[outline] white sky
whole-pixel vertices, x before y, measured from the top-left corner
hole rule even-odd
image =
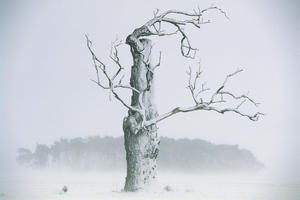
[[[292,173],[300,159],[298,127],[299,118],[299,68],[300,48],[299,41],[300,27],[297,21],[300,5],[295,1],[235,1],[231,0],[215,1],[154,1],[134,0],[114,1],[47,1],[20,3],[13,1],[0,1],[0,25],[1,29],[0,66],[1,107],[0,136],[0,162],[7,162],[14,159],[14,152],[19,147],[33,148],[36,143],[44,143],[49,144],[62,137],[98,135],[122,136],[122,120],[127,111],[116,101],[109,101],[107,92],[96,87],[90,80],[95,77],[90,56],[86,47],[84,34],[88,33],[92,40],[98,56],[107,61],[111,42],[117,37],[123,39],[135,28],[143,24],[152,17],[152,12],[156,7],[161,10],[174,9],[189,11],[198,5],[204,9],[213,3],[227,11],[230,21],[215,11],[208,15],[213,23],[205,25],[199,30],[187,29],[194,45],[200,49],[198,56],[205,73],[204,78],[212,88],[221,83],[226,75],[239,67],[246,69],[243,73],[231,80],[227,87],[238,93],[250,91],[250,95],[262,103],[259,109],[268,114],[258,122],[253,122],[233,114],[220,115],[210,112],[198,112],[178,115],[159,124],[159,135],[178,138],[184,137],[205,139],[215,143],[237,144],[250,150],[269,167],[279,169],[284,177]],[[155,51],[162,50],[162,63],[156,74],[156,103],[161,114],[178,105],[190,105],[192,102],[188,92],[185,88],[187,79],[185,72],[192,62],[181,57],[179,53],[179,37],[174,36],[163,38],[153,38],[156,44]],[[122,62],[129,69],[132,63],[128,46],[124,45],[120,51]]]

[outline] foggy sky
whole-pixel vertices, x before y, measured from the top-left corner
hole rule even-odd
[[[205,8],[214,3],[226,11],[231,20],[214,11],[207,16],[213,23],[203,25],[200,30],[189,29],[189,35],[195,47],[199,48],[197,60],[191,61],[180,56],[179,45],[179,36],[160,38],[154,38],[156,53],[162,50],[162,62],[156,73],[155,81],[156,91],[155,100],[160,113],[167,112],[175,106],[189,105],[193,103],[186,88],[187,78],[185,71],[200,58],[204,73],[203,78],[212,89],[223,82],[225,76],[238,68],[244,68],[244,72],[230,81],[227,87],[239,94],[250,91],[249,95],[261,103],[259,110],[268,114],[256,123],[234,114],[222,115],[204,111],[178,115],[168,119],[159,124],[159,135],[178,138],[184,137],[204,139],[216,143],[237,144],[252,151],[257,157],[269,167],[280,171],[279,176],[289,176],[300,162],[299,143],[300,139],[297,123],[300,119],[299,114],[299,63],[300,53],[299,36],[300,32],[299,21],[299,3],[295,1],[196,1],[192,0],[180,1],[140,1],[134,0],[118,1],[53,1],[33,2],[1,1],[0,10],[1,41],[0,54],[0,84],[1,90],[0,109],[0,163],[6,163],[2,167],[13,161],[16,149],[20,147],[33,148],[36,143],[44,143],[49,144],[62,137],[67,138],[100,134],[114,136],[122,136],[122,120],[127,111],[116,101],[109,101],[109,93],[97,87],[89,80],[95,78],[90,55],[86,47],[84,34],[88,34],[92,40],[98,56],[111,65],[108,58],[111,43],[116,37],[123,39],[137,27],[143,24],[153,16],[152,11],[157,8],[161,10],[174,9],[189,11],[196,7]],[[132,63],[128,46],[123,45],[120,50],[121,61],[129,70]],[[246,111],[255,112],[252,108]]]

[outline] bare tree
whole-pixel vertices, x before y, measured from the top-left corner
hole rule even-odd
[[[213,6],[203,10],[197,9],[190,13],[176,10],[170,10],[161,13],[158,9],[154,13],[154,17],[143,25],[137,28],[125,39],[130,48],[133,59],[133,65],[131,69],[130,84],[125,84],[123,80],[122,72],[125,68],[121,65],[118,53],[118,48],[122,43],[116,40],[111,47],[110,58],[117,67],[116,71],[112,76],[108,72],[108,66],[100,59],[94,53],[91,40],[86,36],[87,42],[87,46],[92,56],[93,63],[96,71],[97,79],[93,81],[103,89],[107,90],[124,106],[128,109],[128,114],[123,121],[123,129],[124,133],[127,165],[127,173],[124,190],[127,191],[134,191],[145,188],[156,178],[156,161],[159,151],[159,145],[160,141],[157,132],[157,123],[177,113],[184,112],[188,112],[200,110],[213,111],[223,114],[227,112],[233,112],[237,114],[248,118],[253,121],[259,120],[259,116],[264,114],[259,112],[252,114],[242,113],[239,108],[247,101],[257,106],[256,102],[246,95],[236,95],[229,91],[225,90],[226,83],[234,76],[242,71],[240,69],[226,76],[224,81],[207,101],[201,95],[210,89],[199,83],[202,72],[200,69],[193,74],[191,68],[188,72],[189,79],[188,88],[195,103],[189,107],[177,107],[166,113],[159,115],[153,100],[153,78],[155,74],[155,69],[160,66],[161,54],[159,56],[158,63],[153,63],[151,58],[152,50],[152,43],[148,36],[167,36],[177,34],[181,35],[180,46],[181,55],[187,58],[194,58],[196,53],[197,49],[193,47],[184,29],[185,26],[190,25],[198,28],[202,25],[211,22],[203,18],[204,14],[211,10],[215,10],[227,17],[226,13],[218,7]],[[132,91],[131,103],[126,102],[118,93],[118,89],[126,89]],[[233,107],[225,107],[220,105],[226,103],[229,97],[237,101],[237,105]],[[174,27],[174,31],[169,32],[163,28],[165,23]],[[106,85],[101,81],[100,74],[104,75],[106,81]]]

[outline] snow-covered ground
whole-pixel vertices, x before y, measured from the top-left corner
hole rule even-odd
[[[244,175],[226,175],[216,174],[212,175],[179,173],[177,172],[172,173],[160,172],[157,187],[150,191],[134,193],[126,193],[121,191],[124,183],[125,173],[117,172],[110,173],[88,172],[68,172],[64,171],[56,172],[50,172],[41,171],[37,172],[25,172],[12,175],[2,175],[0,178],[0,199],[6,200],[49,200],[108,200],[112,199],[119,200],[125,200],[129,199],[140,200],[154,199],[163,200],[188,200],[186,199],[205,200],[300,200],[300,182],[289,182],[281,183],[262,178],[262,177],[254,174],[246,176]],[[69,188],[65,194],[61,190],[65,184]],[[168,186],[169,191],[163,188]]]

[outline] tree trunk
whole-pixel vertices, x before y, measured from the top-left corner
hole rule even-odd
[[[124,118],[123,125],[125,143],[127,166],[127,173],[124,191],[135,191],[146,188],[152,183],[156,176],[156,160],[159,150],[159,139],[157,133],[157,128],[155,124],[143,129],[142,121],[143,123],[143,117],[140,113],[129,110],[127,117]],[[131,71],[130,85],[140,91],[140,94],[134,91],[133,92],[131,100],[131,106],[145,110],[145,116],[147,120],[151,119],[157,116],[157,112],[153,102],[153,88],[152,84],[153,78],[153,74],[151,70],[149,70],[151,67],[151,40],[147,39],[139,39],[134,42],[138,42],[141,48],[135,48],[137,44],[135,43],[129,44],[131,47],[131,51],[133,58],[133,65]]]

